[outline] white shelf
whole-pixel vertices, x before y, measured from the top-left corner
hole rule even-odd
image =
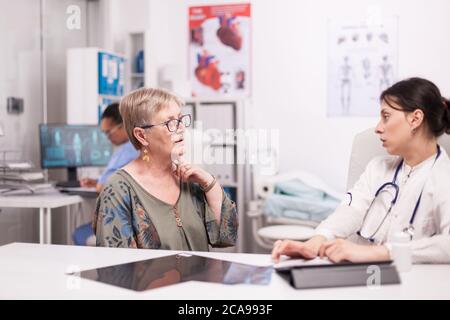
[[[226,142],[228,143],[214,143],[210,144],[211,147],[216,148],[229,148],[229,147],[231,148],[236,146],[238,144],[234,143]]]
[[[128,82],[127,80],[128,89],[129,91],[137,89],[141,87],[145,86],[145,50],[145,32],[144,31],[140,32],[132,32],[128,34],[127,42],[126,46],[127,68],[126,66]],[[143,66],[144,72],[139,72],[143,70],[138,69],[137,62],[137,56],[140,51],[144,51],[144,64]]]
[[[188,98],[186,101],[186,111],[192,114],[194,123],[197,121],[203,121],[203,130],[216,129],[226,134],[227,130],[232,130],[245,129],[244,114],[244,109],[245,101],[232,99],[212,99]],[[245,201],[248,193],[245,189],[249,187],[248,171],[248,164],[229,163],[220,164],[214,163],[203,165],[205,170],[216,176],[222,187],[234,189],[232,193],[236,202],[237,208],[239,215],[239,225],[244,226],[245,213]],[[226,135],[223,139],[225,143],[217,143],[218,140],[214,141],[214,137],[203,142],[210,148],[217,149],[223,148],[223,151],[218,150],[218,152],[222,152],[224,156],[231,153],[236,161],[238,151],[236,141],[231,141]],[[239,231],[238,241],[235,250],[239,251],[243,250],[244,227],[241,227]]]
[[[238,188],[239,184],[237,183],[229,183],[231,182],[226,183],[222,183],[219,181],[220,182],[222,187],[227,188],[227,187],[230,188]]]

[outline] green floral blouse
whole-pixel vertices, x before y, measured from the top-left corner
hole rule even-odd
[[[238,231],[238,218],[235,204],[223,191],[220,225],[216,220],[214,214],[208,205],[204,194],[197,184],[189,183],[182,183],[180,195],[175,207],[158,199],[149,193],[128,173],[121,168],[109,178],[97,201],[93,225],[97,241],[97,246],[133,248],[176,250],[209,251],[209,245],[216,247],[225,247],[235,245]],[[180,220],[176,221],[176,211]]]

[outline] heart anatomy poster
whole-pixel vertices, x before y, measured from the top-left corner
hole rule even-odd
[[[384,19],[374,24],[345,22],[338,20],[330,20],[329,25],[328,68],[328,108],[327,113],[329,117],[370,116],[377,116],[379,112],[379,97],[382,91],[393,85],[397,77],[398,37],[398,17]]]
[[[251,70],[251,4],[237,4],[235,5],[207,6],[189,7],[189,72],[192,89],[192,96],[196,97],[223,98],[245,98],[250,96]]]

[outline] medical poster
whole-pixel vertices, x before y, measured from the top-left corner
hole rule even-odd
[[[122,57],[104,52],[98,52],[98,69],[99,77],[98,82],[99,90],[99,94],[102,95],[116,96],[121,97],[124,93],[125,61]]]
[[[114,102],[119,102],[124,93],[125,81],[125,60],[123,57],[105,52],[98,52],[98,103],[97,107],[98,111],[98,124],[100,124],[102,115],[107,106]]]
[[[397,80],[398,38],[398,19],[394,17],[389,19],[384,19],[381,23],[369,25],[362,23],[344,23],[340,21],[330,20],[329,25],[328,66],[328,104],[327,113],[328,117],[377,116],[379,112],[379,97],[381,92],[390,86]]]
[[[189,73],[192,89],[192,96],[197,97],[228,98],[226,97],[243,98],[250,96],[251,75],[250,71],[251,59],[251,4],[237,4],[235,5],[189,7]]]

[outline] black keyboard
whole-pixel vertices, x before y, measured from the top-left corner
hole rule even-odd
[[[98,194],[94,188],[92,191],[82,190],[77,190],[74,188],[70,188],[66,189],[62,188],[61,187],[60,192],[65,193],[71,195],[77,195],[86,198],[97,198]]]
[[[58,182],[56,185],[56,187],[63,188],[76,188],[80,187],[80,182],[78,181],[61,181],[63,182]]]

